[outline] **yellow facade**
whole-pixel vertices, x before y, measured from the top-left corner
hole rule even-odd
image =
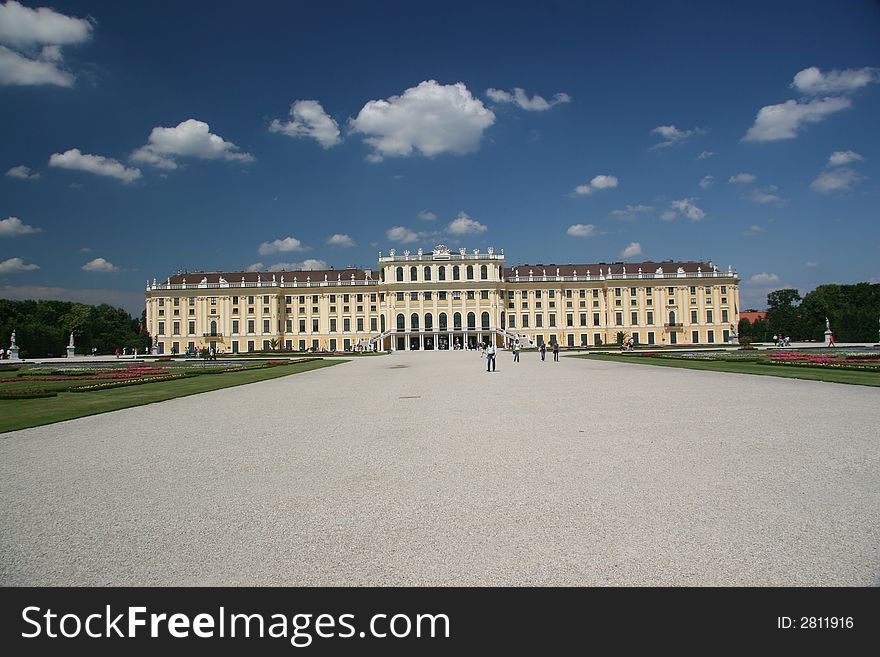
[[[146,293],[147,326],[159,353],[180,353],[213,346],[220,353],[279,350],[314,351],[455,349],[493,340],[499,346],[508,346],[518,339],[526,346],[557,342],[562,348],[617,344],[620,333],[640,344],[720,344],[735,339],[739,302],[739,278],[735,271],[722,272],[708,262],[602,263],[591,265],[523,265],[506,269],[504,252],[452,251],[441,245],[429,252],[379,254],[378,270],[343,270],[255,273],[251,272],[179,274],[162,283],[148,283]]]

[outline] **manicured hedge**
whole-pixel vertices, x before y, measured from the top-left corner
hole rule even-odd
[[[53,397],[57,396],[57,392],[39,388],[19,388],[21,389],[9,390],[0,390],[0,400],[14,400]]]

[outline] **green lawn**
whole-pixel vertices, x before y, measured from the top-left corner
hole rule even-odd
[[[167,400],[179,397],[281,377],[339,364],[345,360],[312,360],[305,362],[247,371],[204,375],[171,381],[151,383],[105,390],[78,393],[60,392],[57,397],[19,400],[0,400],[0,433],[47,424],[110,411]],[[31,385],[49,388],[49,383],[32,382]]]
[[[870,386],[880,386],[880,372],[843,370],[834,368],[775,365],[750,362],[710,361],[692,361],[684,359],[606,354],[591,354],[572,357],[647,365],[652,365],[700,370],[771,376]]]

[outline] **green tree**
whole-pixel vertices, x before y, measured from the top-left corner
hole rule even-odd
[[[800,311],[799,304],[802,299],[798,290],[789,288],[769,292],[767,299],[767,321],[773,333],[777,335],[788,336],[796,340],[803,339],[805,331]]]
[[[804,324],[809,334],[808,337],[817,341],[824,341],[825,318],[828,318],[836,340],[840,342],[875,342],[878,338],[878,320],[880,320],[880,284],[863,283],[844,285],[831,284],[820,286],[805,296],[801,307]]]
[[[751,332],[752,340],[758,342],[765,342],[771,339],[772,336],[768,322],[762,318],[758,318],[751,326]]]
[[[64,301],[32,300],[17,301],[0,299],[0,343],[4,348],[8,345],[11,332],[15,329],[22,356],[28,358],[64,355],[69,341],[69,334],[73,332],[77,353],[90,353],[93,346],[101,353],[111,353],[118,347],[138,348],[142,352],[150,339],[145,330],[138,334],[138,324],[125,310],[104,304],[97,306]]]

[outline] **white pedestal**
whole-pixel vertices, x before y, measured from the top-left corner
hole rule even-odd
[[[75,357],[75,348],[71,346],[69,346],[65,349],[67,350],[66,356],[67,354],[67,358],[71,358]]]
[[[825,346],[830,346],[831,342],[832,333],[830,330],[826,330],[824,334],[825,336]]]
[[[20,349],[17,345],[9,348],[8,353],[8,358],[12,360],[16,360],[20,359]]]

